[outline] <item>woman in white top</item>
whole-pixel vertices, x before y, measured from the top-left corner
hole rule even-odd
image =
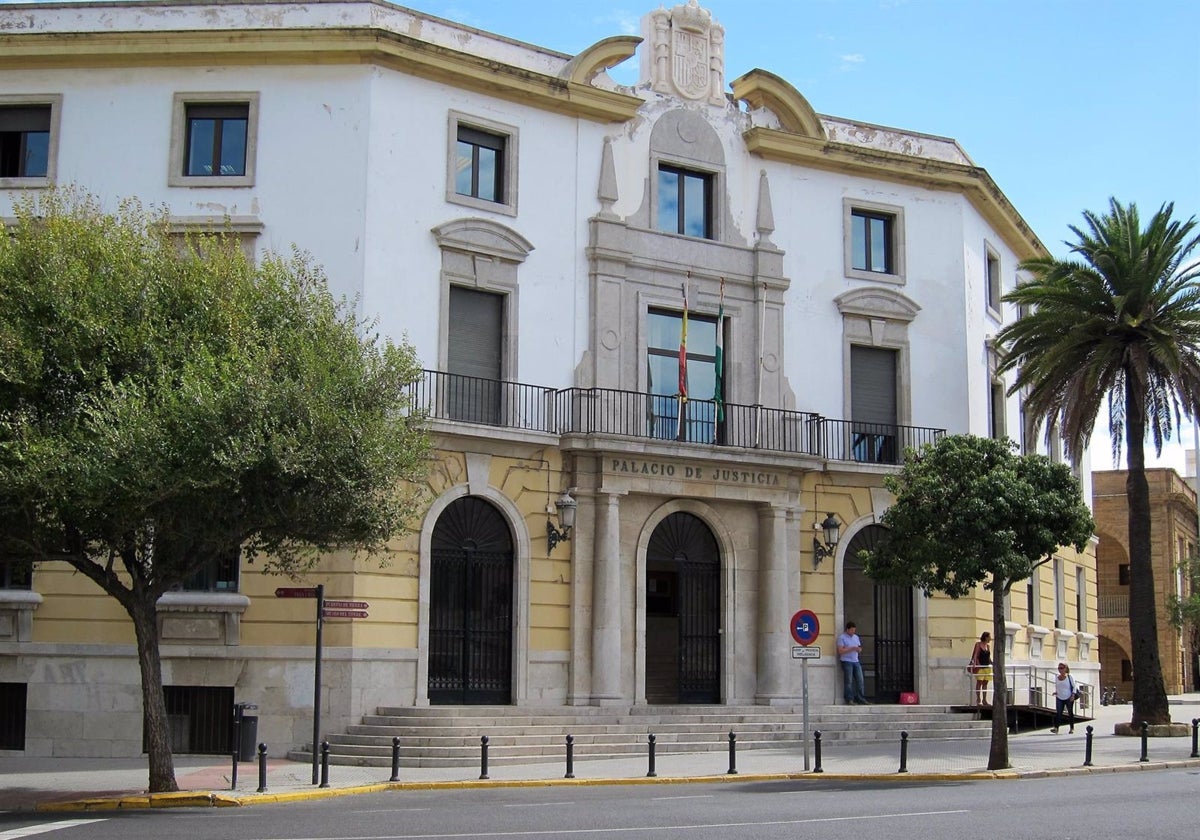
[[[1074,709],[1075,696],[1077,692],[1077,686],[1070,674],[1069,666],[1060,662],[1057,667],[1057,674],[1055,686],[1056,709],[1055,713],[1054,724],[1050,731],[1053,734],[1058,734],[1064,708],[1068,715],[1069,734],[1073,734],[1075,718]]]

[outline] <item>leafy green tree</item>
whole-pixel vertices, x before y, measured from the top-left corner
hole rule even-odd
[[[1046,426],[1047,438],[1057,430],[1077,463],[1090,438],[1102,403],[1106,401],[1116,461],[1123,442],[1127,457],[1128,536],[1130,564],[1130,626],[1134,680],[1131,723],[1169,724],[1170,717],[1159,651],[1154,579],[1151,558],[1151,515],[1143,445],[1149,433],[1158,452],[1180,423],[1181,410],[1194,414],[1200,397],[1200,265],[1191,257],[1200,239],[1193,234],[1196,220],[1174,221],[1172,204],[1163,205],[1143,228],[1136,206],[1111,199],[1108,214],[1084,213],[1085,228],[1071,227],[1076,239],[1068,259],[1038,258],[1021,264],[1032,276],[1004,299],[1021,307],[1024,315],[998,333],[997,342],[1007,350],[1000,371],[1017,371],[1011,392],[1025,392],[1025,409],[1036,424]]]
[[[882,542],[872,552],[862,552],[867,575],[880,581],[918,586],[928,594],[938,590],[953,598],[972,595],[980,584],[992,592],[994,687],[992,735],[988,769],[1009,768],[1005,660],[1005,599],[1014,583],[1026,580],[1063,545],[1082,550],[1095,530],[1092,518],[1082,499],[1080,487],[1068,468],[1039,455],[1016,456],[1012,442],[957,434],[917,450],[908,450],[901,473],[885,478],[885,486],[897,497],[880,521],[888,530]]]
[[[131,617],[136,637],[147,738],[150,791],[176,790],[163,694],[156,607],[159,597],[214,561],[238,553],[259,560],[266,571],[296,576],[335,548],[379,555],[416,509],[412,483],[427,471],[428,440],[420,417],[408,411],[407,387],[420,373],[413,350],[381,339],[327,291],[323,274],[304,257],[267,258],[257,267],[245,258],[234,237],[217,235],[184,243],[170,234],[165,213],[148,213],[132,200],[107,214],[92,197],[68,189],[25,200],[0,251],[0,551],[37,562],[66,562],[115,598]]]

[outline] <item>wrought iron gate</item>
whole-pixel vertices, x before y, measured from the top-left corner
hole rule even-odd
[[[428,692],[431,704],[506,704],[511,703],[513,574],[512,536],[502,515],[489,503],[476,497],[465,497],[452,503],[441,515],[433,532],[430,581]]]
[[[859,550],[872,550],[886,533],[886,529],[878,525],[869,525],[854,536],[845,552],[843,602],[848,618],[857,619],[859,634],[865,643],[862,659],[867,678],[867,692],[876,702],[897,704],[900,693],[915,691],[913,589],[907,586],[877,583],[864,575],[862,562],[856,560]]]
[[[655,530],[648,546],[647,569],[673,568],[677,576],[678,702],[702,704],[720,703],[721,619],[720,553],[715,538],[706,524],[693,514],[679,512],[669,515]]]
[[[876,667],[875,698],[878,702],[897,703],[901,692],[914,692],[913,607],[913,593],[910,586],[875,584],[875,655]]]

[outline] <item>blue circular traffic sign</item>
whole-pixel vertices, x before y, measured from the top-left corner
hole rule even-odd
[[[807,609],[802,609],[791,616],[790,629],[793,638],[799,645],[810,645],[817,640],[819,633],[819,622],[815,613]]]

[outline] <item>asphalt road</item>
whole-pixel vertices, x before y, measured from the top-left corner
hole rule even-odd
[[[801,781],[639,786],[601,786],[392,792],[286,804],[224,809],[176,809],[88,815],[0,815],[0,840],[37,836],[50,840],[346,840],[414,840],[418,838],[466,838],[518,840],[522,838],[690,840],[861,840],[866,837],[948,840],[1004,838],[1008,840],[1133,840],[1194,840],[1197,836],[1197,796],[1200,792],[1200,771],[1180,769],[1103,775],[955,783],[843,781]]]

